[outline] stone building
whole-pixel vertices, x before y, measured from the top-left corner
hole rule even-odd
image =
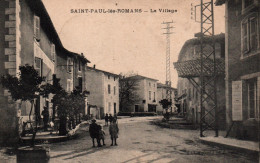
[[[64,89],[68,90],[67,78],[71,78],[73,83],[81,83],[77,79],[85,73],[74,72],[74,78],[67,76],[67,72],[63,72],[62,68],[65,65],[67,71],[67,61],[69,57],[73,58],[76,67],[80,62],[83,71],[85,65],[89,62],[84,56],[71,52],[64,48],[50,18],[41,0],[1,0],[0,3],[0,75],[8,73],[14,76],[18,76],[19,70],[19,66],[22,66],[26,64],[31,65],[37,70],[40,76],[45,77],[45,82],[49,83],[53,83],[53,77],[56,76],[61,79],[61,83]],[[15,102],[12,100],[8,90],[4,90],[0,85],[0,143],[4,143],[17,142],[19,135],[19,128],[21,125],[22,121],[27,121],[30,110],[30,102]],[[41,96],[36,100],[35,111],[40,114],[44,106],[48,107],[52,114],[52,109],[51,96],[46,98]],[[84,83],[82,86],[85,89]]]
[[[198,83],[199,82],[200,66],[199,57],[200,59],[200,40],[196,37],[185,42],[179,54],[178,62],[174,63],[174,66],[177,71],[179,76],[177,86],[178,97],[177,98],[180,105],[180,114],[184,116],[189,122],[196,124],[200,123],[200,94],[196,87],[192,84],[190,80],[191,78]],[[217,95],[219,115],[219,128],[224,129],[225,127],[225,93],[224,70],[225,45],[224,38],[225,34],[221,34],[214,36],[205,38],[205,43],[203,43],[207,46],[203,49],[206,51],[211,51],[209,44],[211,44],[214,38],[215,42],[215,53],[217,61],[219,65],[217,69],[218,73],[217,79]],[[214,117],[209,116],[205,117],[207,122],[211,122]],[[207,103],[205,105],[205,109],[209,109],[211,104]]]
[[[225,42],[226,46],[225,67],[226,104],[226,114],[227,130],[230,136],[236,137],[242,139],[259,140],[259,121],[260,81],[260,25],[259,27],[260,19],[260,4],[259,0],[217,0],[216,5],[225,5],[225,14],[226,20],[225,24],[226,32]]]
[[[99,116],[96,117],[104,117],[105,113],[111,114],[113,115],[118,113],[119,111],[119,75],[97,69],[94,67],[87,67],[86,76],[86,83],[88,90],[90,93],[88,96],[88,103],[90,107],[88,109],[87,114],[90,114],[91,110],[94,110],[90,108],[98,108],[97,112],[99,112]]]
[[[175,101],[175,97],[177,94],[177,89],[172,87],[171,86],[169,90],[169,87],[166,85],[161,83],[157,83],[157,99],[158,103],[162,100],[167,98],[167,91],[170,91],[171,96],[171,100],[172,104],[170,108],[169,112],[175,112],[177,111],[177,107],[174,105],[176,104]],[[162,105],[158,104],[156,111],[158,114],[162,114],[163,113],[163,109]]]
[[[129,111],[134,112],[156,112],[157,110],[158,101],[157,100],[157,82],[158,80],[146,77],[139,75],[134,75],[136,76],[127,77],[134,80],[136,80],[136,84],[137,83],[135,92],[134,92],[139,99],[138,99],[134,105],[128,106],[127,105]],[[127,80],[127,78],[124,79]]]

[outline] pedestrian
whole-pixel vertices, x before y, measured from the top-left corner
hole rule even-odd
[[[44,111],[43,109],[42,113],[44,125],[44,131],[47,131],[48,127],[49,116],[49,112],[47,107],[44,107]]]
[[[104,126],[100,125],[99,136],[103,143],[103,147],[104,146],[106,145],[104,141],[105,139],[105,133],[103,129],[103,127]]]
[[[109,118],[107,113],[106,112],[105,119],[105,126],[108,126],[108,122]]]
[[[117,122],[117,114],[115,112],[114,117],[116,120]]]
[[[101,128],[100,127],[97,123],[96,125],[96,120],[94,119],[92,119],[92,123],[90,124],[89,129],[90,136],[92,139],[93,147],[95,147],[95,138],[96,140],[99,148],[100,146],[101,148],[100,139],[99,132]]]
[[[110,113],[108,118],[109,118],[110,125],[112,123],[113,119],[112,115]]]
[[[111,142],[112,140],[111,146],[115,145],[116,147],[117,145],[116,139],[118,138],[118,134],[119,130],[118,125],[116,122],[116,119],[113,119],[112,122],[109,127],[109,131],[111,138]]]

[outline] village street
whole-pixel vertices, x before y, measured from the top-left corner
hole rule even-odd
[[[124,162],[126,163],[143,162],[208,162],[250,162],[254,161],[247,156],[232,150],[226,150],[202,144],[198,140],[198,131],[194,130],[178,130],[162,128],[149,123],[156,117],[139,117],[137,118],[133,118],[119,119],[119,133],[118,146],[110,146],[111,141],[110,141],[109,136],[108,127],[104,127],[106,134],[106,147],[92,148],[92,143],[88,131],[88,126],[86,125],[81,127],[79,137],[73,140],[53,144],[49,144],[51,150],[50,153],[51,158],[49,162]],[[160,116],[155,118],[161,118]]]

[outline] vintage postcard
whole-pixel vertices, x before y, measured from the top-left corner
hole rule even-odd
[[[115,163],[156,162],[160,163],[169,162],[259,162],[260,74],[260,0],[0,0],[0,162],[6,163],[11,162],[108,162]]]

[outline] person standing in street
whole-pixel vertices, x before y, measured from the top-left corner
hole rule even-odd
[[[105,126],[108,126],[108,122],[109,118],[107,113],[106,112],[105,119]]]
[[[109,131],[111,138],[111,142],[112,140],[111,146],[115,145],[116,147],[117,145],[116,139],[118,138],[119,127],[118,129],[118,124],[116,123],[116,119],[113,119],[109,127]]]
[[[105,131],[104,133],[103,127],[104,126],[100,125],[99,136],[100,134],[100,142],[102,139],[103,145],[104,147],[106,145],[104,139],[105,141]]]
[[[43,109],[42,113],[44,125],[44,131],[47,131],[48,127],[49,117],[49,112],[47,107],[44,107],[44,111]]]
[[[109,118],[110,125],[112,123],[113,119],[112,115],[110,113],[108,118]]]
[[[100,135],[99,135],[101,128],[97,123],[96,125],[96,120],[94,119],[92,119],[92,123],[90,124],[89,129],[90,136],[92,139],[93,147],[95,147],[95,141],[94,139],[96,138],[98,146],[99,147],[101,147],[100,140]]]

